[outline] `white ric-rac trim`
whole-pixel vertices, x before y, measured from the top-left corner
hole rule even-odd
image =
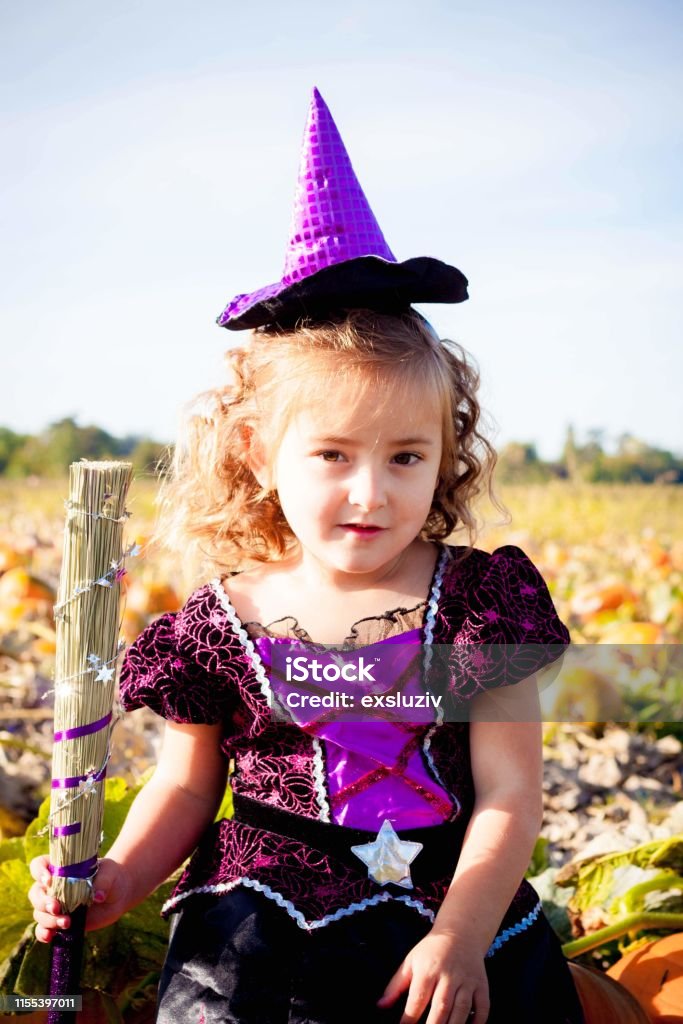
[[[262,693],[271,708],[273,705],[273,696],[263,662],[247,632],[237,614],[220,579],[215,577],[210,583],[235,632],[250,659]]]
[[[429,595],[427,613],[425,621],[425,643],[430,646],[433,641],[433,634],[436,615],[438,611],[438,604],[441,593],[441,588],[446,566],[450,559],[450,552],[448,548],[444,546],[439,557],[438,564],[435,574],[434,581]]]
[[[316,796],[319,808],[319,820],[329,823],[331,819],[330,814],[330,808],[327,796],[325,783],[324,760],[322,746],[318,738],[313,737],[311,742],[314,750],[313,767],[313,774]]]
[[[414,909],[433,923],[435,916],[434,912],[425,907],[422,902],[407,895],[395,896],[385,891],[351,904],[321,918],[309,921],[293,904],[280,893],[255,879],[241,877],[229,882],[197,887],[166,901],[162,908],[162,914],[176,907],[191,895],[208,894],[224,894],[241,885],[258,891],[284,909],[300,928],[306,931],[313,931],[372,906],[391,901],[401,902]],[[496,936],[484,957],[489,959],[510,939],[526,930],[538,917],[542,908],[540,900],[537,905],[518,923],[504,930]]]
[[[262,693],[271,708],[273,705],[273,695],[263,661],[237,614],[220,579],[215,578],[211,584],[238,638],[246,652],[250,660]],[[319,809],[319,820],[330,822],[330,810],[325,787],[323,752],[319,740],[313,739],[312,744],[314,749],[313,770],[316,797]]]
[[[495,937],[485,956],[490,958],[507,941],[516,935],[526,930],[538,917],[542,909],[542,905],[540,899],[535,907],[520,921],[514,925],[505,929]]]
[[[197,887],[170,899],[163,904],[162,913],[172,909],[189,896],[197,894],[219,894],[228,892],[240,885],[254,889],[273,901],[284,909],[300,928],[307,931],[317,930],[328,924],[372,906],[390,901],[403,902],[413,908],[433,922],[435,915],[419,901],[407,896],[393,896],[387,892],[382,892],[358,902],[351,904],[321,918],[310,921],[291,902],[269,886],[249,877],[241,877],[230,882],[207,886]]]
[[[426,618],[424,635],[425,641],[425,672],[431,664],[433,636],[436,616],[438,609],[444,573],[451,556],[448,548],[444,546],[440,557],[433,585],[428,602],[428,609]],[[448,795],[453,803],[455,810],[459,815],[461,808],[461,804],[457,797],[447,789],[437,770],[431,751],[431,741],[435,732],[443,723],[443,708],[439,706],[436,713],[436,722],[425,735],[422,746],[424,755],[430,770],[435,779]]]
[[[424,636],[424,669],[426,673],[431,665],[432,659],[432,649],[435,621],[441,594],[441,588],[446,565],[450,558],[449,548],[444,547],[439,558],[438,564],[428,601],[427,613],[425,621]],[[443,711],[440,704],[436,714],[436,728],[443,723]],[[434,730],[430,729],[430,735]]]

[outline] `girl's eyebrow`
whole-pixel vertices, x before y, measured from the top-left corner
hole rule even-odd
[[[312,443],[318,444],[341,445],[349,447],[358,447],[362,442],[356,440],[352,438],[341,436],[333,436],[329,436],[312,438]],[[391,439],[387,443],[391,446],[411,446],[415,445],[430,446],[434,445],[434,440],[426,437],[410,437],[406,438]]]

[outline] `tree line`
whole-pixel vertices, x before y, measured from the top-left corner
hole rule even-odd
[[[603,430],[590,430],[583,444],[577,440],[574,430],[570,425],[559,459],[547,461],[541,459],[533,443],[510,442],[499,451],[498,478],[501,482],[517,483],[542,482],[554,479],[567,479],[574,482],[613,483],[683,484],[683,458],[667,450],[652,446],[628,433],[620,435],[612,452],[606,450]]]
[[[573,428],[569,426],[563,449],[556,460],[541,460],[534,443],[510,442],[500,450],[497,473],[499,481],[507,483],[527,483],[563,479],[590,482],[683,484],[683,458],[670,451],[651,446],[627,433],[617,440],[615,451],[606,451],[603,431],[591,430],[583,442],[577,440]],[[167,444],[133,434],[119,438],[96,426],[79,426],[71,416],[51,424],[38,435],[19,434],[6,427],[0,427],[0,477],[62,477],[71,463],[83,459],[95,460],[124,458],[131,460],[137,474],[155,474],[168,453]]]
[[[119,438],[96,426],[79,426],[73,418],[67,417],[49,425],[45,430],[36,435],[19,434],[6,427],[0,427],[0,475],[14,478],[33,477],[59,478],[65,475],[71,463],[85,459],[91,460],[124,459],[131,461],[137,474],[154,474],[160,461],[168,450],[166,445],[148,438],[132,435]]]

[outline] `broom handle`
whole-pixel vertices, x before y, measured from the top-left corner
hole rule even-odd
[[[117,639],[120,610],[120,580],[125,572],[125,558],[133,550],[123,551],[121,534],[126,517],[125,500],[132,469],[130,462],[82,462],[70,466],[68,510],[64,538],[63,559],[55,616],[57,627],[54,745],[51,816],[59,821],[51,830],[50,857],[54,865],[55,895],[71,918],[70,928],[57,932],[53,940],[49,992],[51,997],[79,996],[87,908],[92,892],[90,879],[96,866],[101,833],[104,778],[108,759],[116,659],[120,648]],[[71,1024],[79,1016],[76,1010],[49,1010],[47,1024]],[[92,794],[92,805],[84,798]]]
[[[85,926],[87,906],[82,904],[71,913],[71,923],[68,929],[59,930],[53,938],[49,995],[54,996],[79,995],[80,991],[80,976],[84,945]],[[71,1024],[76,1021],[77,1016],[76,1011],[50,1010],[47,1017],[47,1024]]]

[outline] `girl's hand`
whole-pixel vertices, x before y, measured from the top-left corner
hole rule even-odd
[[[128,908],[131,889],[130,879],[122,866],[105,858],[100,862],[94,881],[94,903],[89,907],[86,919],[86,931],[102,928],[116,921]],[[28,898],[34,908],[33,916],[36,922],[35,934],[38,941],[49,943],[57,931],[70,927],[70,916],[62,912],[59,902],[51,895],[52,877],[48,871],[49,860],[47,856],[33,858],[30,864],[30,871],[35,883],[29,891]]]
[[[488,981],[482,957],[469,950],[466,943],[460,942],[451,934],[433,930],[412,949],[388,984],[378,1003],[379,1007],[387,1007],[393,1004],[402,991],[409,989],[406,1005],[399,1024],[416,1024],[431,1001],[431,1006],[426,1024],[485,1024],[489,1011]]]

